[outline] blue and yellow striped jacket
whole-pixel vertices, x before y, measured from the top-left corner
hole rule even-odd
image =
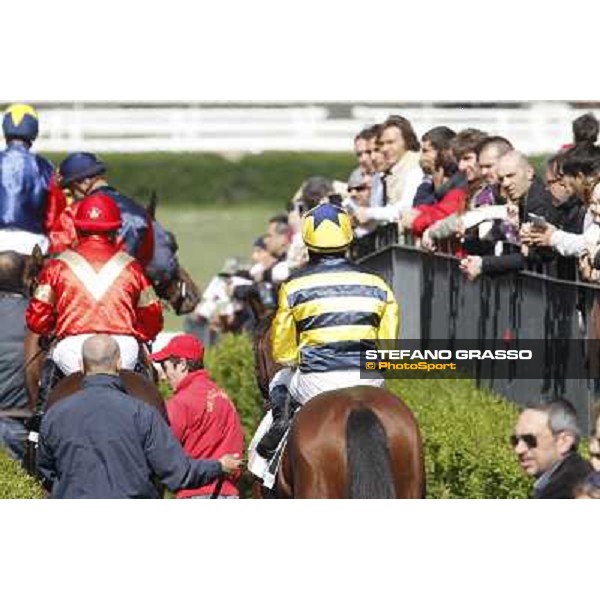
[[[276,361],[287,366],[298,366],[301,372],[319,372],[360,369],[360,351],[376,347],[377,339],[396,339],[399,328],[399,308],[392,291],[380,277],[363,270],[343,258],[335,257],[321,257],[319,261],[292,275],[280,288],[278,309],[273,322],[272,333],[273,356]]]

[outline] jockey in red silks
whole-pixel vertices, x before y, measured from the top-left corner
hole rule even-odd
[[[134,369],[138,358],[140,342],[147,342],[155,338],[162,328],[163,322],[162,307],[140,264],[131,256],[120,250],[115,239],[122,223],[120,210],[112,198],[103,194],[97,193],[78,203],[73,222],[79,239],[72,249],[68,249],[49,261],[41,273],[38,285],[26,312],[26,323],[33,332],[47,336],[54,332],[59,341],[52,351],[51,358],[65,375],[80,370],[81,347],[86,338],[95,333],[110,333],[120,345],[122,369]]]
[[[65,198],[56,182],[53,165],[46,159],[31,152],[31,146],[37,137],[39,128],[38,115],[34,108],[25,104],[13,104],[4,113],[2,124],[3,133],[7,143],[6,149],[0,153],[0,251],[13,251],[23,254],[31,254],[36,243],[44,253],[48,248],[47,233],[55,227],[58,216],[66,206]]]

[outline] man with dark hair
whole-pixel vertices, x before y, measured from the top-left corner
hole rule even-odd
[[[592,112],[588,112],[574,119],[572,123],[573,138],[575,146],[576,145],[587,143],[588,144],[596,144],[598,137],[600,125],[596,117]]]
[[[493,219],[494,215],[490,211],[480,209],[494,204],[500,200],[497,168],[498,160],[512,149],[512,145],[507,139],[500,136],[485,137],[477,144],[476,136],[473,148],[477,157],[477,162],[479,174],[479,185],[478,189],[471,181],[471,192],[465,214],[454,213],[443,219],[436,222],[425,230],[422,237],[422,245],[426,248],[433,251],[440,240],[447,239],[464,233],[465,229],[478,225],[487,220]],[[463,160],[463,166],[469,162]]]
[[[419,142],[410,122],[406,118],[396,115],[391,115],[381,126],[381,131],[377,142],[382,155],[385,169],[383,175],[385,190],[385,206],[375,206],[360,209],[356,214],[357,221],[362,224],[372,220],[377,221],[397,221],[403,213],[411,208],[417,189],[423,178],[423,173],[419,165]]]
[[[369,206],[374,207],[380,207],[385,205],[385,188],[383,180],[383,174],[385,170],[385,165],[381,151],[381,147],[379,142],[379,138],[381,134],[382,128],[381,124],[375,124],[369,128],[370,136],[368,139],[371,152],[371,159],[373,166],[373,171],[371,175],[371,195],[369,201]]]
[[[500,199],[499,190],[499,185],[497,171],[497,166],[499,159],[513,149],[512,143],[505,138],[500,136],[491,136],[483,139],[477,148],[477,158],[480,174],[484,184],[488,191],[489,201],[482,197],[480,201],[472,205],[473,208],[486,204],[496,203]],[[479,196],[483,196],[482,192]]]
[[[430,205],[422,205],[407,212],[402,216],[401,222],[403,227],[412,231],[415,236],[421,237],[428,227],[452,214],[464,210],[467,204],[468,198],[475,196],[481,188],[481,178],[477,160],[477,147],[485,137],[485,133],[475,129],[466,129],[459,132],[450,142],[451,155],[445,160],[447,170],[449,166],[451,170],[443,174],[447,183],[444,187],[444,193],[440,200]],[[453,177],[455,169],[460,173],[460,177]]]
[[[511,438],[511,443],[522,469],[529,475],[535,478],[533,497],[537,499],[574,499],[574,490],[576,485],[585,479],[592,470],[591,465],[580,456],[577,449],[580,438],[575,409],[567,400],[560,399],[547,404],[525,409],[520,415]]]
[[[600,197],[600,148],[586,144],[571,147],[567,152],[560,153],[555,157],[554,168],[555,176],[562,184],[566,193],[578,197],[586,208],[581,233],[568,231],[560,228],[560,223],[549,225],[544,230],[527,232],[526,242],[534,246],[548,246],[553,248],[563,256],[580,256],[586,253],[590,246],[600,242],[600,227],[597,223],[591,208],[594,199]]]
[[[371,155],[372,151],[372,141],[375,135],[371,127],[367,127],[360,131],[354,138],[354,151],[358,162],[358,166],[364,174],[371,174],[374,172],[374,168]]]
[[[431,129],[424,134],[421,139],[421,146],[419,163],[424,175],[423,181],[419,186],[413,200],[413,207],[428,204],[432,204],[441,198],[443,194],[438,197],[434,186],[433,175],[440,169],[445,157],[451,152],[450,147],[450,142],[457,135],[453,130],[445,126],[439,126]]]
[[[160,351],[151,355],[152,360],[161,364],[162,370],[174,393],[167,403],[167,410],[172,431],[189,457],[196,459],[217,459],[224,454],[243,455],[243,432],[239,416],[232,402],[210,377],[203,364],[204,348],[199,340],[193,336],[188,334],[174,336],[167,345]],[[219,498],[238,498],[237,478],[229,477],[223,481],[222,488],[218,490],[218,484],[208,484],[198,488],[182,490],[176,493],[177,498],[209,498],[217,489]]]
[[[55,404],[45,413],[41,424],[38,457],[38,470],[51,489],[52,498],[158,498],[158,491],[152,479],[156,475],[171,491],[202,486],[239,469],[242,462],[238,456],[225,454],[218,460],[192,460],[187,457],[165,421],[156,409],[127,393],[119,377],[120,363],[119,345],[109,336],[103,334],[90,337],[82,347],[82,362],[85,375],[81,390]]]

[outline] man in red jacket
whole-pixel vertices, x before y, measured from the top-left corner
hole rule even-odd
[[[51,358],[65,375],[81,369],[81,345],[91,334],[102,333],[111,334],[120,346],[122,369],[133,369],[138,359],[139,343],[154,339],[163,326],[162,307],[140,264],[131,256],[119,250],[115,238],[121,224],[121,214],[118,206],[108,195],[96,194],[87,198],[78,205],[74,222],[79,240],[74,248],[67,250],[48,262],[40,275],[39,282],[26,312],[26,324],[33,332],[46,336],[53,333],[59,341],[52,352]]]
[[[428,227],[454,213],[461,213],[465,208],[469,198],[480,190],[482,181],[478,163],[477,149],[487,136],[484,132],[474,129],[465,129],[458,133],[451,143],[451,147],[456,163],[455,167],[450,164],[442,167],[442,171],[451,166],[459,171],[463,176],[460,180],[456,180],[439,201],[433,204],[419,206],[404,214],[402,218],[402,226],[406,229],[411,230],[414,236],[421,237]],[[446,179],[450,180],[449,173],[443,173]]]
[[[152,360],[161,364],[165,376],[175,393],[167,403],[167,410],[172,430],[187,455],[193,458],[211,459],[227,454],[237,454],[241,456],[244,450],[242,426],[236,408],[226,394],[212,380],[203,366],[204,347],[197,338],[188,334],[182,334],[174,337],[163,350],[151,355]],[[176,493],[176,498],[210,498],[215,492],[218,498],[239,498],[239,492],[237,486],[238,474],[196,489],[182,490]]]

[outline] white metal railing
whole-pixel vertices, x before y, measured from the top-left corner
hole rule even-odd
[[[327,106],[271,107],[237,107],[167,106],[134,107],[69,105],[38,107],[40,115],[40,137],[35,147],[41,151],[67,152],[81,150],[103,152],[194,151],[217,152],[258,152],[272,150],[303,151],[351,151],[353,136],[366,125],[382,121],[390,114],[402,114],[410,120],[419,136],[432,127],[443,124],[457,130],[472,126],[509,138],[518,149],[528,153],[552,152],[571,139],[571,121],[583,112],[564,103],[533,103],[523,108],[461,108],[422,106],[396,109],[385,106],[354,105],[347,111],[351,118],[333,119]]]

